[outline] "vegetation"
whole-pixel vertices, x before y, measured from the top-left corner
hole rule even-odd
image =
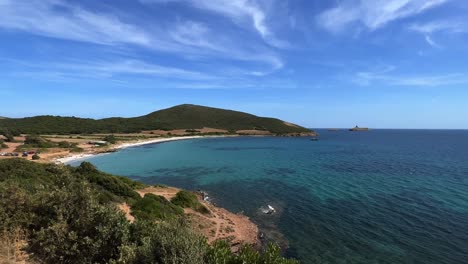
[[[13,142],[14,140],[14,136],[15,136],[13,132],[6,128],[2,128],[2,125],[0,125],[0,135],[3,135],[5,137],[5,141],[8,142]],[[0,120],[0,121],[5,120],[7,119],[4,119]]]
[[[75,144],[67,141],[60,141],[62,142],[58,142],[58,147],[63,148],[70,148],[77,145],[75,142]]]
[[[37,153],[32,156],[32,160],[39,160],[40,158],[40,157]]]
[[[76,143],[65,141],[60,141],[62,142],[58,142],[57,146],[60,148],[67,148],[71,151],[69,152],[82,152],[83,150],[83,148],[78,147],[78,143]]]
[[[0,160],[0,259],[6,259],[15,248],[10,241],[24,241],[23,252],[28,254],[33,262],[44,263],[130,263],[167,263],[208,264],[225,263],[229,264],[254,263],[288,264],[296,262],[282,258],[277,246],[270,246],[263,252],[257,252],[247,245],[237,254],[231,254],[228,244],[220,242],[210,247],[203,237],[193,233],[184,220],[181,207],[158,196],[148,195],[142,198],[133,190],[144,186],[126,178],[113,176],[99,171],[90,163],[84,162],[78,167],[49,164],[41,164],[19,159]],[[132,206],[132,213],[136,213],[136,220],[133,224],[126,220],[124,214],[117,209],[115,203],[126,202]]]
[[[48,140],[46,140],[37,135],[27,135],[25,139],[23,148],[50,148],[55,147],[61,143],[57,144]]]
[[[288,125],[279,119],[258,117],[250,114],[234,111],[194,105],[180,105],[174,107],[154,112],[144,116],[132,118],[108,118],[99,120],[73,117],[45,116],[41,116],[25,118],[7,119],[0,119],[0,130],[13,130],[28,134],[80,134],[103,133],[130,133],[139,132],[145,130],[153,130],[160,129],[164,130],[181,129],[199,129],[206,127],[225,129],[229,131],[262,129],[277,134],[308,132],[311,131],[300,126]]]
[[[7,146],[4,142],[4,140],[0,139],[0,149],[7,148],[8,148],[8,144]]]
[[[138,219],[151,220],[160,219],[164,220],[173,219],[183,214],[182,208],[170,202],[161,196],[157,196],[153,194],[147,194],[141,199],[140,199],[132,205],[132,214]]]
[[[208,209],[203,205],[201,204],[194,193],[184,190],[182,190],[177,193],[175,197],[171,199],[172,203],[179,206],[183,208],[191,208],[201,213],[208,214],[210,213]]]
[[[82,152],[83,150],[82,148],[78,147],[78,143],[66,142],[68,141],[55,142],[45,139],[37,135],[29,135],[25,137],[25,139],[24,144],[18,147],[17,150],[18,151],[33,149],[37,149],[58,148],[64,148],[68,149],[72,152]]]
[[[104,141],[105,141],[111,144],[115,144],[117,141],[114,135],[108,135],[104,137],[103,140]]]

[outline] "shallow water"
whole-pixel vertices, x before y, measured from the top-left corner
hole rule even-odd
[[[320,141],[314,142],[306,138],[251,137],[199,139],[149,145],[125,149],[116,153],[88,159],[104,171],[129,177],[149,183],[160,183],[190,189],[207,190],[215,203],[235,212],[243,212],[259,225],[269,238],[278,241],[283,245],[290,244],[286,254],[298,258],[304,263],[416,263],[453,264],[468,263],[468,131],[458,130],[373,130],[368,132],[320,131]],[[272,215],[264,215],[259,208],[268,204],[276,208],[278,212]]]

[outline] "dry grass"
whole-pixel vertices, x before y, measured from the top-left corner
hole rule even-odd
[[[21,229],[17,229],[12,232],[1,231],[0,236],[0,264],[6,264],[21,263],[25,264],[28,263],[30,264],[35,262],[30,260],[30,256],[24,251],[26,244],[27,246],[25,233]]]

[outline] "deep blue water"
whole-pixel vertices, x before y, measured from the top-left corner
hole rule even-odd
[[[268,238],[290,247],[285,254],[298,258],[304,263],[386,263],[457,264],[468,263],[468,131],[458,130],[373,130],[368,132],[328,131],[320,131],[320,141],[314,142],[307,138],[247,137],[188,140],[130,148],[112,154],[96,157],[89,160],[104,171],[133,178],[149,183],[160,183],[194,190],[199,188],[208,191],[216,204],[236,212],[244,212],[266,233]],[[259,207],[270,204],[279,210],[275,215],[261,214]]]

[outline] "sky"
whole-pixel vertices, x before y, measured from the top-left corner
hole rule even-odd
[[[468,0],[178,0],[0,0],[0,116],[21,117],[47,114],[99,118],[115,116],[132,117],[180,104],[189,103],[238,110],[262,116],[276,117],[311,128],[346,127],[357,125],[375,128],[468,128]]]

